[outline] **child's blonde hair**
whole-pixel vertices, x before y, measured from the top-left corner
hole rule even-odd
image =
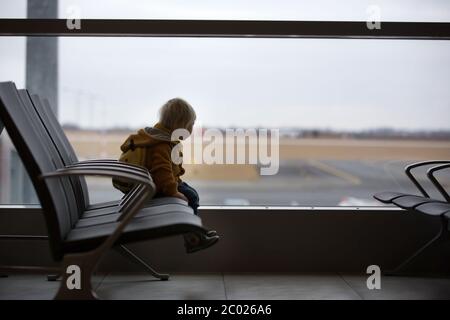
[[[196,114],[192,106],[186,101],[180,98],[173,98],[165,103],[160,110],[160,123],[165,127],[171,130],[182,128],[186,128],[194,124],[196,118]]]

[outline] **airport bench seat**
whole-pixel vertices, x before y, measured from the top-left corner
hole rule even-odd
[[[448,239],[449,232],[450,208],[450,197],[446,191],[436,178],[434,173],[444,169],[450,168],[450,161],[446,160],[435,160],[431,161],[425,161],[412,164],[405,168],[405,172],[408,177],[418,189],[422,196],[413,195],[397,192],[384,192],[375,194],[374,198],[385,204],[393,204],[400,208],[405,209],[409,212],[423,214],[439,218],[441,223],[437,234],[424,245],[414,252],[410,257],[406,259],[393,270],[386,273],[388,275],[396,275],[427,249]],[[431,198],[424,188],[413,175],[411,170],[415,168],[424,166],[427,165],[438,165],[431,168],[427,171],[427,176],[445,200],[444,201]]]
[[[79,166],[87,166],[107,164],[113,166],[121,168],[126,168],[140,174],[148,175],[148,170],[142,167],[125,163],[110,159],[94,159],[79,161],[76,154],[50,106],[46,100],[39,97],[39,95],[31,94],[26,90],[19,90],[19,94],[31,119],[35,119],[36,125],[42,129],[42,133],[48,141],[48,144],[54,146],[54,157],[60,159],[62,165],[66,167]],[[76,198],[79,205],[79,219],[82,219],[83,224],[94,223],[87,218],[101,217],[105,217],[111,221],[117,216],[116,212],[123,206],[126,206],[134,191],[131,191],[120,200],[93,204],[90,204],[88,190],[86,182],[82,176],[69,177]],[[162,213],[179,212],[184,212],[187,214],[193,214],[192,208],[188,206],[186,202],[178,198],[172,197],[162,197],[164,198],[146,199],[144,206],[154,208],[151,210],[145,210],[145,212],[157,212]],[[137,264],[153,276],[159,279],[164,280],[168,279],[169,275],[159,273],[152,268],[129,248],[122,244],[116,248],[120,253]],[[50,276],[49,279],[55,279],[57,276]]]
[[[105,253],[112,247],[125,243],[185,234],[189,232],[206,233],[200,218],[194,215],[188,206],[177,203],[168,204],[158,199],[159,205],[143,208],[155,194],[155,186],[148,172],[125,164],[98,161],[66,165],[62,162],[55,147],[46,131],[29,112],[31,108],[28,93],[23,91],[19,93],[13,82],[2,82],[0,86],[0,118],[19,154],[34,186],[42,206],[47,227],[51,252],[56,261],[62,261],[61,273],[63,277],[56,298],[97,298],[90,282],[92,273]],[[75,182],[79,181],[76,177],[97,176],[121,178],[134,184],[134,189],[129,193],[127,201],[110,206],[107,214],[90,217],[85,216],[88,212],[85,199],[81,198]],[[70,290],[66,285],[69,274],[65,271],[72,265],[80,266],[82,288],[78,290]]]
[[[186,214],[179,211],[165,212],[159,215],[152,212],[147,212],[143,209],[138,212],[143,214],[140,216],[136,216],[128,223],[116,242],[123,244],[154,239],[187,233],[195,231],[194,227],[198,227],[198,232],[204,232],[200,218],[192,214]],[[120,223],[120,221],[96,222],[89,221],[89,225],[80,225],[81,219],[78,224],[69,232],[64,242],[64,249],[68,252],[83,252],[97,248],[100,245],[113,233]]]
[[[377,200],[385,204],[393,204],[397,205],[396,202],[398,202],[400,207],[405,209],[412,208],[417,205],[415,202],[421,202],[420,196],[405,193],[388,191],[389,192],[381,192],[374,195],[373,197]],[[436,165],[441,164],[445,165],[450,163],[450,160],[434,160],[430,161],[424,161],[415,163],[408,165],[405,169],[405,174],[415,186],[423,197],[434,201],[436,200],[431,199],[425,189],[418,181],[412,173],[413,169],[421,167],[428,165]],[[411,198],[400,200],[402,198],[407,196]],[[446,198],[447,202],[450,199]],[[439,191],[442,193],[442,190]]]

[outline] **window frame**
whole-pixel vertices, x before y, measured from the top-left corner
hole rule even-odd
[[[99,37],[103,36],[114,37],[228,37],[251,38],[329,38],[352,39],[397,39],[450,40],[450,23],[444,22],[381,22],[380,29],[369,29],[366,21],[290,21],[236,20],[162,20],[98,19],[81,19],[81,29],[69,29],[66,24],[73,19],[0,19],[0,36],[92,36]]]
[[[81,29],[69,29],[66,23],[72,19],[0,19],[0,37],[17,36],[27,36],[66,37],[70,36],[83,37],[203,37],[226,38],[290,38],[367,39],[416,40],[450,40],[450,23],[444,22],[381,22],[381,29],[368,29],[366,21],[276,21],[236,20],[141,20],[81,19]],[[348,212],[353,213],[377,213],[404,212],[405,210],[396,207],[378,206],[362,207],[348,206],[324,207],[312,206],[202,206],[199,211],[211,213],[224,211],[232,213],[247,212],[277,213],[275,212],[318,213]],[[0,209],[31,210],[37,209],[34,205],[5,205],[1,204]]]

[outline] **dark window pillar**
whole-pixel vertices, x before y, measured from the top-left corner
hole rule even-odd
[[[32,93],[39,94],[43,99],[47,97],[56,115],[58,108],[58,38],[54,37],[27,37],[26,44],[26,88]],[[3,203],[39,203],[31,182],[22,163],[26,161],[24,158],[21,163],[16,152],[11,145],[7,145],[0,153],[4,161],[2,164],[0,179],[3,185],[9,185],[9,189],[4,192],[0,192],[0,201]],[[27,18],[42,19],[46,18],[53,19],[58,17],[58,0],[28,0],[27,13]]]
[[[27,37],[26,56],[26,88],[32,93],[38,94],[43,98],[47,98],[56,115],[58,108],[58,37]],[[43,18],[54,19],[58,17],[58,0],[28,0],[27,14],[28,18],[43,19]]]

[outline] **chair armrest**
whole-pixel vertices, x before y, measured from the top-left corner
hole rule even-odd
[[[427,171],[427,175],[430,180],[436,188],[441,194],[445,199],[448,202],[450,202],[450,197],[449,195],[444,188],[438,181],[434,174],[437,170],[438,171],[445,169],[450,168],[450,163],[448,163],[443,165],[437,166],[431,168]]]
[[[81,162],[72,164],[65,167],[66,169],[73,168],[98,168],[99,166],[103,168],[120,168],[128,172],[133,174],[138,175],[146,179],[150,176],[148,170],[144,168],[138,167],[140,166],[129,165],[126,163],[116,161],[118,160],[108,161],[103,161],[99,160],[92,162]],[[134,187],[133,190],[127,193],[125,197],[120,201],[120,206],[124,206],[129,204],[130,197],[133,197],[136,191]]]
[[[114,159],[91,159],[89,160],[85,160],[74,163],[66,166],[67,167],[75,165],[88,164],[114,164],[118,165],[132,169],[134,169],[141,172],[147,173],[149,171],[144,167],[124,162],[119,161]]]
[[[143,193],[146,193],[144,201],[154,196],[156,189],[155,185],[149,174],[145,174],[133,172],[127,169],[108,164],[85,165],[87,164],[78,166],[74,165],[56,170],[57,171],[46,173],[41,175],[41,179],[54,178],[58,178],[77,175],[88,176],[95,176],[118,177],[137,185],[133,190],[133,194],[128,197],[126,202],[121,207],[120,212],[123,213],[119,216],[118,221],[122,220],[129,210],[130,210],[136,206],[136,199],[140,199]]]
[[[405,168],[405,172],[408,177],[413,183],[424,197],[430,198],[430,197],[423,187],[420,184],[417,180],[412,173],[412,169],[427,165],[438,164],[450,164],[450,161],[446,160],[432,160],[428,161],[424,161],[415,163],[409,165]]]
[[[44,179],[54,177],[60,177],[74,175],[89,175],[96,176],[117,177],[133,183],[146,184],[154,190],[155,186],[151,177],[149,173],[137,172],[135,170],[112,164],[103,163],[103,164],[97,163],[99,164],[82,164],[80,165],[76,164],[61,168],[53,172],[45,173],[40,176]]]

